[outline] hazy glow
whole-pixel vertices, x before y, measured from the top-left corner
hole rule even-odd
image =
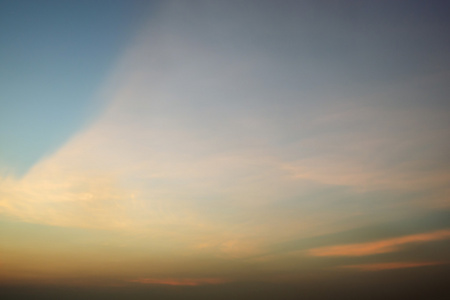
[[[447,268],[450,233],[450,157],[449,81],[450,77],[448,34],[443,34],[447,19],[404,4],[380,4],[375,1],[340,4],[330,1],[162,1],[141,12],[146,22],[136,24],[136,34],[124,43],[101,86],[93,81],[85,109],[103,104],[101,111],[89,117],[72,115],[73,105],[61,104],[60,110],[50,111],[56,104],[42,100],[55,89],[62,94],[81,96],[74,84],[62,85],[49,77],[47,86],[34,81],[33,87],[43,92],[33,103],[41,103],[51,125],[40,131],[31,125],[44,118],[31,110],[8,117],[9,122],[27,127],[0,131],[0,142],[9,145],[24,144],[22,130],[37,146],[25,150],[8,149],[19,162],[10,161],[0,148],[0,284],[45,284],[83,286],[119,286],[156,290],[212,289],[252,282],[292,283],[322,280],[333,282],[340,276],[377,276],[354,271],[382,271],[427,266],[436,274]],[[70,132],[57,129],[71,115],[73,124],[88,124]],[[98,55],[109,50],[101,46],[93,56],[83,62],[93,68]],[[64,63],[49,59],[47,68],[64,68]],[[29,90],[30,83],[17,81],[15,90]],[[47,58],[63,50],[50,43]],[[10,111],[15,111],[13,94],[8,102],[0,101]],[[52,135],[61,143],[40,141],[39,136]],[[18,75],[35,69],[17,68]],[[67,13],[77,20],[78,14],[70,9]],[[5,172],[14,165],[20,172]],[[63,37],[52,31],[56,42]],[[55,28],[57,22],[41,26]]]

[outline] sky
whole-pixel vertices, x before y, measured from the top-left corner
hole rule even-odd
[[[450,271],[450,84],[450,62],[449,5],[443,1],[103,1],[7,1],[0,1],[0,165],[0,285],[6,298],[81,299],[115,299],[155,297],[159,299],[300,299],[333,299],[337,296],[370,299],[396,299],[414,296],[424,299],[443,299],[449,295],[445,287]]]

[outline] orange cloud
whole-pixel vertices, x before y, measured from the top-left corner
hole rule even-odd
[[[412,243],[420,243],[450,238],[450,230],[443,230],[420,234],[410,235],[401,237],[382,240],[374,242],[363,243],[331,246],[323,247],[308,250],[308,254],[314,256],[363,256],[397,251],[401,245]]]
[[[352,269],[356,269],[362,271],[376,271],[407,268],[426,266],[431,266],[436,265],[445,264],[445,262],[391,262],[389,263],[384,263],[366,264],[354,265],[342,266],[339,268]]]
[[[218,284],[225,283],[226,280],[219,278],[161,278],[163,279],[155,278],[138,278],[140,279],[128,280],[131,282],[135,282],[145,284],[163,285],[182,286],[194,286],[210,284]]]

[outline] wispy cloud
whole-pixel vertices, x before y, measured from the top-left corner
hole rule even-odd
[[[291,16],[284,29],[263,25],[273,11],[268,9],[256,20],[251,17],[259,11],[236,9],[224,3],[210,11],[206,5],[204,13],[188,4],[168,2],[142,32],[120,61],[110,83],[105,85],[107,108],[98,119],[52,155],[36,164],[23,178],[2,178],[0,184],[0,213],[23,221],[59,226],[124,230],[143,237],[134,239],[171,249],[178,254],[199,254],[231,259],[256,255],[280,242],[336,232],[398,217],[397,207],[407,193],[436,189],[449,184],[448,167],[438,154],[447,154],[448,129],[446,110],[397,108],[381,105],[394,99],[409,100],[397,91],[384,95],[385,86],[375,86],[366,91],[346,80],[340,83],[341,72],[329,75],[330,65],[318,65],[301,51],[271,52],[265,46],[267,29],[277,37],[287,37],[286,45],[293,45],[298,30],[315,26],[300,26],[302,18]],[[422,240],[419,235],[363,244],[342,245],[313,249],[308,254],[318,256],[357,256],[394,251],[402,245]],[[373,201],[372,191],[389,191],[383,201]],[[439,194],[435,202],[448,203],[448,196]],[[429,236],[429,240],[447,237],[447,232]],[[307,43],[301,38],[296,41],[299,50]],[[412,202],[403,201],[403,205],[410,207]],[[184,283],[200,282],[184,279]],[[146,278],[148,284],[157,280]]]
[[[363,271],[378,271],[396,269],[412,268],[417,267],[428,266],[432,266],[445,264],[448,262],[390,262],[388,263],[384,263],[364,264],[354,265],[340,266],[339,268],[347,269],[351,269]]]
[[[399,250],[401,246],[412,243],[422,243],[450,238],[450,230],[446,229],[427,233],[417,234],[388,239],[372,242],[352,244],[329,246],[311,249],[307,252],[310,256],[365,256],[384,253],[393,252]]]
[[[134,282],[144,284],[160,285],[183,286],[197,286],[202,285],[221,284],[227,282],[227,280],[219,278],[139,278],[137,279],[129,280],[129,282]]]

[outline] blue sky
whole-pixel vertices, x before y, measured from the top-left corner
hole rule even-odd
[[[0,37],[2,46],[0,58],[2,67],[1,76],[1,130],[0,139],[2,147],[0,159],[1,169],[21,176],[35,163],[45,155],[49,155],[97,114],[101,104],[96,98],[99,88],[110,71],[115,60],[124,50],[126,42],[131,42],[134,30],[142,21],[143,11],[150,12],[150,3],[139,1],[55,1],[23,1],[1,1],[0,24]]]

